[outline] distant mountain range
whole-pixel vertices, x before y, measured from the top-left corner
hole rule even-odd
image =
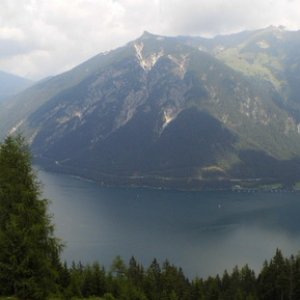
[[[1,101],[11,96],[16,94],[21,91],[33,84],[33,82],[32,81],[19,76],[14,75],[6,72],[0,71],[0,101]]]
[[[167,37],[155,35],[146,32],[139,38],[118,49],[97,55],[70,71],[38,83],[10,100],[0,112],[0,129],[2,133],[13,133],[19,130],[26,133],[30,141],[37,163],[48,169],[86,177],[107,185],[129,185],[194,189],[256,187],[268,188],[277,187],[291,187],[300,182],[300,32],[285,31],[283,27],[270,27],[265,29],[206,39],[198,37]]]

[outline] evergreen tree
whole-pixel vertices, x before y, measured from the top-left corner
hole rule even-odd
[[[203,299],[212,300],[218,300],[220,299],[221,287],[221,281],[218,275],[214,278],[210,276],[208,278],[205,282],[204,284],[205,298]]]
[[[273,272],[274,278],[274,287],[275,293],[274,300],[279,299],[277,300],[282,300],[289,299],[290,293],[290,278],[291,273],[290,268],[289,261],[284,258],[282,253],[278,248],[274,257],[271,262],[271,267]]]
[[[117,256],[114,260],[111,267],[111,271],[113,275],[120,278],[125,276],[127,272],[127,268],[123,260],[120,256]]]
[[[82,295],[83,277],[83,267],[81,263],[76,264],[73,260],[71,267],[70,272],[69,270],[70,276],[70,281],[67,293],[67,295],[73,295],[71,296],[81,297]]]
[[[82,274],[82,278],[83,276],[81,291],[82,289],[82,294],[84,297],[95,296],[102,296],[104,295],[106,291],[105,280],[105,273],[104,269],[101,269],[99,263],[94,263],[94,264],[90,266],[90,265],[85,266],[83,271]]]
[[[152,300],[157,299],[157,300],[161,298],[162,289],[161,270],[160,266],[157,260],[155,259],[154,259],[147,270],[146,277],[146,285],[145,289],[148,299]]]
[[[292,273],[290,268],[289,261],[284,258],[281,251],[278,248],[275,255],[272,259],[269,264],[265,262],[262,270],[259,275],[258,280],[258,285],[260,297],[263,300],[283,300],[291,298],[291,277]]]
[[[251,299],[251,297],[254,298],[257,296],[256,277],[254,271],[250,269],[248,265],[245,265],[240,271],[240,286],[246,296]]]
[[[205,296],[204,285],[203,279],[196,277],[196,279],[192,281],[191,288],[191,300],[205,300]]]
[[[300,256],[298,255],[295,257],[291,257],[292,278],[291,287],[292,288],[291,293],[291,299],[294,300],[300,299]]]
[[[144,271],[143,267],[139,264],[137,262],[134,257],[131,257],[130,262],[129,260],[129,265],[127,273],[128,278],[132,283],[140,288],[143,288],[144,286]]]
[[[59,267],[58,274],[57,282],[59,289],[59,293],[64,296],[64,300],[65,299],[71,298],[67,296],[70,292],[69,288],[71,281],[71,275],[66,262],[65,262]]]
[[[92,279],[93,295],[97,296],[101,296],[105,294],[106,288],[105,276],[105,272],[104,268],[101,268],[99,264],[97,262],[92,265]]]
[[[50,292],[54,290],[58,264],[60,263],[59,256],[61,249],[61,243],[54,237],[53,228],[50,217],[47,211],[47,201],[40,198],[41,194],[39,185],[31,165],[31,160],[30,153],[22,137],[9,137],[5,139],[4,143],[0,145],[0,268],[0,285],[5,287],[4,293],[17,296],[20,299],[37,299],[41,300],[46,298]]]
[[[170,264],[168,260],[166,260],[163,264],[162,268],[161,281],[163,288],[164,291],[168,298],[174,298],[175,296],[182,300],[189,299],[191,298],[190,288],[190,284],[188,280],[184,275],[182,269],[178,268],[174,267],[176,266]]]

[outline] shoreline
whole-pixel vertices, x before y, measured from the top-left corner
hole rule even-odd
[[[105,183],[104,181],[97,180],[89,177],[64,171],[62,172],[56,169],[55,170],[35,164],[34,169],[38,171],[41,170],[49,173],[63,175],[83,181],[88,182],[95,184],[100,187],[107,188],[133,189],[141,189],[158,190],[167,191],[190,192],[221,192],[244,193],[291,193],[300,192],[300,188],[280,188],[252,187],[231,187],[217,188],[201,187],[195,188],[173,187],[175,186],[170,187],[161,185],[153,185],[141,184],[141,185],[133,183],[127,184],[118,183],[114,184]],[[132,181],[133,177],[122,177]],[[111,174],[110,177],[115,179],[119,176],[114,177]],[[174,181],[178,180],[176,177]],[[235,182],[237,180],[232,180]],[[214,183],[214,181],[210,182]],[[216,181],[215,182],[220,183]]]

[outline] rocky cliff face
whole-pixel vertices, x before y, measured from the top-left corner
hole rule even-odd
[[[183,37],[171,38],[144,33],[140,38],[123,47],[105,54],[101,54],[67,73],[50,79],[31,89],[23,98],[24,114],[14,115],[5,121],[4,130],[14,132],[21,127],[29,136],[38,162],[49,169],[85,176],[107,184],[126,185],[130,184],[187,188],[204,188],[229,187],[237,184],[250,186],[276,182],[292,184],[299,179],[298,158],[300,154],[299,115],[297,93],[297,69],[299,65],[296,57],[288,58],[279,51],[277,37],[273,37],[277,29],[259,31],[226,37],[218,37],[213,40]],[[297,44],[285,30],[284,37],[293,41],[281,51],[292,53]],[[294,59],[293,75],[286,72],[289,59]],[[16,98],[10,110],[14,110],[21,100]],[[294,37],[299,43],[298,33],[294,33]],[[280,70],[274,67],[280,65]]]

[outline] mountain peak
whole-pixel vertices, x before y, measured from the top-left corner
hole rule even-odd
[[[154,39],[159,40],[164,39],[164,36],[162,36],[155,34],[151,33],[148,31],[144,31],[142,35],[138,38],[139,40]]]
[[[150,33],[150,32],[145,30],[142,35],[141,37],[151,37],[156,36],[154,34]]]

